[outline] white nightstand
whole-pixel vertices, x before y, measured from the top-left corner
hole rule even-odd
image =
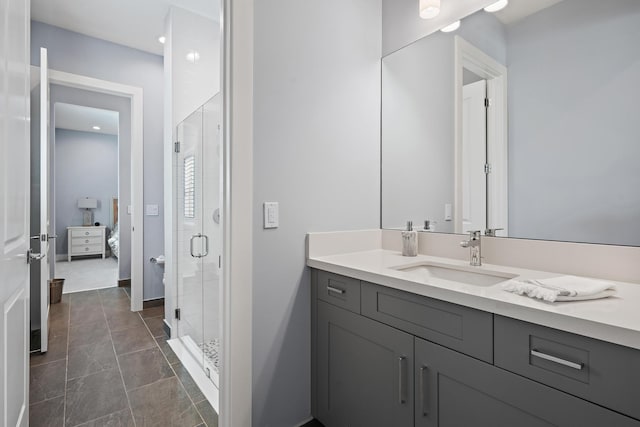
[[[106,255],[106,226],[75,226],[71,227],[67,227],[68,233],[68,260],[70,263],[73,256],[102,255],[103,260]]]

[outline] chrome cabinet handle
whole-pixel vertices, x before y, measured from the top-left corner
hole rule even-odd
[[[327,291],[339,294],[341,295],[345,293],[345,291],[341,289],[330,286],[328,286],[326,287]]]
[[[529,353],[533,356],[559,364],[565,366],[578,370],[582,370],[584,363],[578,363],[559,358],[545,353],[540,352],[534,349]]]
[[[425,390],[425,382],[424,375],[428,368],[427,366],[421,366],[420,370],[419,379],[419,388],[421,407],[422,416],[424,417],[428,415],[427,407],[427,403],[425,400],[427,394]]]
[[[398,359],[398,400],[399,404],[406,404],[405,381],[405,370],[404,368],[406,364],[406,357],[400,356]]]

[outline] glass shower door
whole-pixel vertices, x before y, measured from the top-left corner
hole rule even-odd
[[[209,238],[209,256],[203,258],[203,299],[205,306],[203,311],[204,319],[204,339],[201,347],[204,357],[204,367],[210,379],[218,386],[220,336],[221,300],[220,296],[221,276],[222,233],[221,222],[221,165],[221,143],[220,134],[221,110],[220,95],[216,95],[202,107],[203,121],[203,197],[202,204],[204,211],[202,226],[202,233]]]
[[[196,359],[208,378],[218,387],[221,305],[221,264],[222,242],[221,213],[222,163],[220,133],[221,111],[220,96],[218,94],[177,126],[177,132],[180,148],[177,158],[178,210],[177,215],[177,295],[180,318],[177,323],[178,337],[191,356]]]
[[[203,115],[201,107],[178,125],[177,131],[180,148],[177,158],[177,219],[177,277],[179,317],[177,324],[179,338],[184,346],[200,364],[204,364],[203,356],[200,347],[204,340],[204,297],[203,293],[204,261],[206,254],[206,240],[202,234],[204,209],[202,201],[203,177],[203,161],[202,157],[203,143]]]

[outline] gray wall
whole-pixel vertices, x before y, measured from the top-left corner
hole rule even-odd
[[[612,2],[593,0],[566,0],[529,18],[510,28],[508,50],[510,122],[509,157],[509,231],[511,236],[558,240],[640,245],[640,200],[638,186],[640,182],[640,146],[638,139],[640,128],[637,103],[640,98],[640,3],[636,0],[616,0]]]
[[[379,228],[379,210],[380,18],[380,0],[301,2],[294,0],[273,0],[255,2],[254,172],[253,335],[253,426],[294,426],[310,417],[310,278],[305,263],[305,232],[317,231]],[[280,201],[280,228],[273,230],[262,230],[262,204],[266,201]]]
[[[56,234],[58,238],[56,242],[57,254],[66,254],[68,241],[66,227],[83,225],[83,211],[77,207],[77,200],[86,197],[98,199],[98,208],[92,210],[94,217],[93,221],[109,227],[112,221],[111,214],[111,200],[118,195],[118,139],[117,135],[112,135],[56,129],[55,134],[55,182]]]
[[[492,14],[481,12],[466,18],[459,30],[453,33],[436,32],[385,57],[382,62],[382,224],[384,228],[403,227],[407,220],[413,220],[415,225],[420,225],[426,220],[436,221],[435,230],[441,232],[454,232],[454,221],[444,221],[445,204],[454,204],[454,88],[454,37],[457,35],[469,41],[501,63],[506,64],[506,51],[505,28]]]
[[[164,288],[161,281],[163,269],[148,262],[149,258],[160,254],[164,251],[163,226],[164,216],[162,208],[163,202],[163,57],[147,53],[37,22],[32,22],[31,31],[31,61],[33,65],[39,65],[39,47],[48,48],[50,68],[144,88],[144,204],[158,204],[160,208],[160,216],[144,216],[144,300],[146,300],[164,296]]]

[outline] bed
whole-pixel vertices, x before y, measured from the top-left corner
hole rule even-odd
[[[119,236],[118,213],[118,198],[112,198],[112,225],[110,234],[108,240],[108,244],[111,250],[112,255],[117,258],[119,257]]]

